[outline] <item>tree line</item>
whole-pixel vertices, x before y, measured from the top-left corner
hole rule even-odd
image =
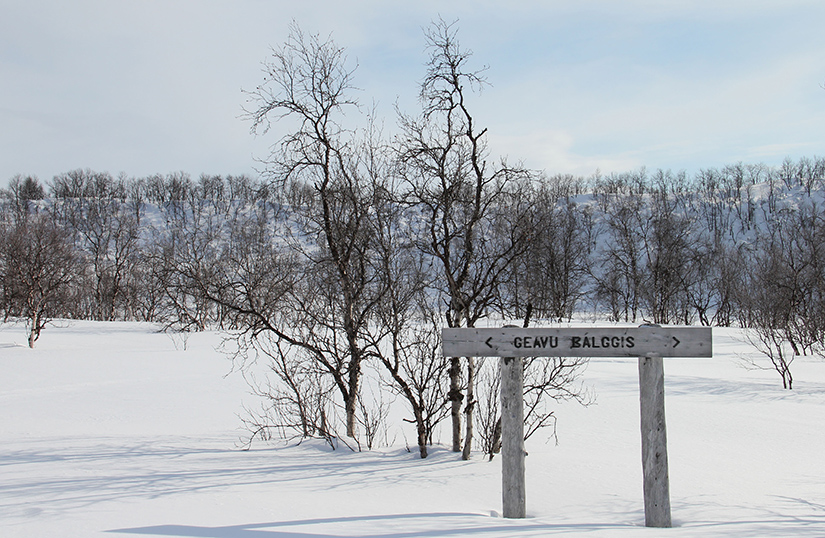
[[[244,418],[252,439],[324,437],[330,444],[374,445],[389,419],[387,399],[403,401],[423,458],[440,422],[449,421],[452,449],[469,459],[472,449],[493,455],[499,443],[496,364],[470,357],[440,358],[440,328],[502,322],[563,322],[579,316],[618,322],[750,327],[753,342],[770,360],[786,388],[792,388],[791,362],[796,355],[822,351],[825,304],[825,216],[822,211],[825,158],[788,159],[779,167],[739,164],[687,174],[645,170],[584,177],[540,173],[493,156],[472,105],[473,95],[486,84],[482,71],[469,68],[471,54],[459,46],[453,25],[439,21],[425,32],[428,56],[418,112],[397,111],[397,134],[386,138],[374,116],[354,99],[354,74],[341,47],[293,27],[289,40],[264,65],[264,83],[248,94],[247,116],[256,132],[280,132],[261,177],[172,174],[136,178],[86,170],[69,171],[42,185],[36,178],[16,176],[2,192],[0,230],[3,317],[28,319],[29,345],[33,346],[49,319],[141,320],[184,331],[219,327],[229,336],[225,346],[242,367],[266,366],[248,378],[263,403]],[[588,400],[577,381],[584,361],[564,358],[525,362],[526,434],[554,424],[552,402],[562,399]]]

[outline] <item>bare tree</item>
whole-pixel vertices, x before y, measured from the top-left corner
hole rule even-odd
[[[643,227],[644,223],[643,200],[639,195],[629,194],[605,194],[608,211],[605,216],[608,239],[603,248],[601,255],[603,261],[600,267],[594,267],[594,278],[596,282],[596,293],[599,300],[607,305],[613,321],[635,321],[640,312],[642,289],[645,271],[643,251]]]
[[[302,271],[309,269],[282,240],[279,217],[267,218],[268,212],[253,211],[228,223],[220,240],[206,240],[205,236],[188,240],[193,244],[201,244],[197,252],[209,251],[207,255],[178,256],[174,267],[167,270],[182,289],[179,293],[207,303],[221,312],[220,320],[227,333],[224,349],[244,373],[251,388],[262,399],[260,411],[249,409],[243,421],[250,434],[247,445],[255,439],[268,440],[276,435],[285,439],[320,437],[335,447],[335,408],[332,396],[337,387],[330,379],[329,369],[337,366],[326,359],[325,349],[307,337],[316,327],[312,325],[311,315],[302,316],[302,311],[294,305],[317,299],[321,294],[306,291],[311,287]],[[264,374],[256,374],[252,367],[261,359],[264,364]]]
[[[536,317],[553,319],[559,321],[572,318],[586,293],[592,264],[591,255],[593,236],[592,216],[572,200],[572,185],[565,185],[566,178],[557,176],[541,181],[525,194],[529,199],[528,216],[523,223],[527,243],[522,255],[509,269],[508,276],[502,283],[503,301],[513,317],[525,318],[527,308],[531,308]]]
[[[547,357],[524,359],[523,367],[524,436],[525,440],[545,428],[552,428],[552,437],[556,437],[556,417],[550,403],[571,400],[586,406],[591,403],[591,396],[578,380],[588,362],[588,358]],[[485,361],[482,367],[480,399],[480,418],[482,449],[491,461],[501,448],[501,416],[499,406],[500,402],[501,370],[499,361]],[[532,308],[528,304],[522,327],[527,328],[531,321]]]
[[[13,223],[17,223],[21,222],[27,218],[29,214],[36,212],[38,202],[44,199],[45,195],[45,191],[37,178],[33,176],[23,176],[18,174],[9,180],[9,185],[8,189],[0,189],[0,200],[5,200],[8,208],[8,215]]]
[[[435,427],[447,416],[445,380],[446,362],[441,356],[438,306],[428,292],[432,275],[428,268],[428,260],[415,245],[415,237],[410,235],[409,220],[417,217],[413,210],[406,209],[394,199],[395,188],[387,183],[384,188],[376,189],[373,218],[376,243],[375,254],[379,264],[382,293],[371,335],[373,344],[371,352],[377,357],[390,376],[390,389],[402,397],[411,410],[416,428],[416,439],[421,459],[427,457]]]
[[[686,288],[690,279],[689,270],[693,268],[689,263],[690,253],[695,247],[695,234],[691,222],[679,200],[665,185],[661,185],[651,193],[649,216],[642,227],[645,262],[641,294],[646,311],[654,323],[667,324],[678,320],[685,324],[689,322],[688,302]]]
[[[322,439],[335,449],[337,438],[334,422],[335,411],[332,394],[335,389],[324,372],[314,368],[317,362],[304,360],[303,356],[272,338],[250,338],[250,333],[233,340],[233,345],[242,345],[234,351],[247,358],[251,355],[261,353],[268,359],[267,366],[270,374],[260,381],[248,371],[244,374],[254,393],[262,399],[260,411],[247,410],[247,416],[241,418],[249,434],[243,445],[248,448],[256,438],[266,442],[276,436],[284,440],[316,438]]]
[[[292,246],[305,264],[302,282],[306,295],[295,303],[294,319],[297,325],[273,327],[278,337],[309,352],[332,377],[344,403],[347,436],[356,437],[358,393],[363,363],[367,357],[364,332],[377,300],[377,276],[369,261],[372,236],[369,214],[370,184],[363,169],[367,165],[354,133],[341,123],[347,111],[357,112],[357,102],[351,97],[353,70],[348,67],[344,51],[331,40],[322,41],[317,35],[306,35],[294,24],[288,39],[280,49],[273,50],[271,59],[264,67],[264,83],[249,94],[252,107],[247,113],[255,131],[265,133],[272,127],[271,121],[292,120],[297,127],[282,137],[267,161],[267,174],[280,189],[289,192],[291,185],[300,185],[305,198],[290,201],[294,217]]]
[[[773,367],[781,377],[784,388],[793,389],[793,377],[790,368],[795,356],[813,353],[822,354],[825,335],[822,311],[825,306],[825,252],[821,244],[825,238],[825,222],[816,204],[781,209],[775,219],[767,222],[746,262],[747,271],[738,299],[746,314],[745,322],[751,329],[751,343],[770,360]]]
[[[490,163],[486,142],[487,130],[477,126],[468,99],[474,89],[479,90],[485,83],[482,71],[471,71],[467,65],[472,53],[459,47],[454,26],[439,19],[425,33],[430,56],[420,94],[423,110],[418,117],[399,114],[402,133],[399,143],[399,156],[410,193],[410,199],[423,218],[420,248],[440,265],[438,288],[445,297],[445,321],[449,327],[471,327],[486,314],[496,297],[496,286],[523,246],[521,238],[506,235],[511,229],[494,238],[496,227],[494,211],[500,211],[499,217],[508,219],[518,214],[517,208],[505,208],[514,185],[529,175],[525,170],[502,163]],[[475,358],[466,357],[466,377],[462,383],[460,358],[451,358],[449,371],[453,451],[462,451],[461,408],[464,399],[465,428],[463,458],[469,458],[472,444],[475,373]]]
[[[69,288],[76,275],[76,262],[77,258],[67,233],[53,223],[48,214],[41,213],[29,217],[10,230],[2,243],[2,261],[1,265],[5,270],[6,288],[11,295],[11,301],[16,304],[20,314],[27,318],[29,327],[28,346],[33,347],[50,318],[61,311]]]
[[[501,420],[500,397],[501,379],[500,362],[496,360],[490,360],[485,358],[480,361],[478,376],[479,383],[477,417],[479,428],[479,448],[491,461],[501,450]]]
[[[128,181],[124,178],[115,179],[110,174],[78,169],[55,177],[51,183],[52,209],[63,227],[73,233],[76,245],[85,255],[90,271],[89,278],[93,292],[90,303],[92,318],[98,320],[111,320],[122,317],[129,308],[126,304],[125,288],[129,274],[129,268],[134,265],[139,245],[139,215],[125,203]]]

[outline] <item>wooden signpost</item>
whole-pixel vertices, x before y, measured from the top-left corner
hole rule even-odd
[[[638,327],[591,328],[480,328],[442,329],[442,352],[445,357],[501,357],[502,449],[502,483],[503,515],[507,518],[526,518],[525,457],[523,437],[523,357],[615,357],[638,358],[640,398],[645,525],[649,527],[670,527],[671,523],[664,396],[663,358],[680,357],[712,357],[712,333],[709,327],[661,327],[652,324]]]

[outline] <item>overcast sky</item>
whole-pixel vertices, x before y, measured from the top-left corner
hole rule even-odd
[[[490,66],[486,73],[490,86],[472,102],[479,124],[489,128],[491,152],[550,173],[622,172],[639,168],[695,171],[737,162],[780,164],[785,157],[825,156],[825,3],[821,0],[666,0],[468,1],[156,0],[0,0],[0,185],[16,174],[35,175],[44,181],[77,167],[133,176],[182,171],[192,174],[256,174],[256,158],[264,157],[278,135],[255,136],[241,116],[245,99],[242,89],[252,89],[262,80],[261,63],[286,37],[293,19],[308,33],[330,34],[356,68],[361,103],[377,102],[388,131],[395,125],[393,103],[412,113],[425,58],[422,28],[438,17],[458,21],[460,44],[473,51],[472,66]]]

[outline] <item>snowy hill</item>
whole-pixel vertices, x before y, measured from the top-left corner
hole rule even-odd
[[[0,537],[189,536],[221,538],[283,537],[582,536],[706,537],[711,536],[825,536],[825,460],[820,456],[825,437],[825,361],[797,358],[794,391],[782,390],[773,372],[743,368],[743,359],[765,360],[742,341],[738,329],[714,329],[714,359],[672,359],[665,362],[673,529],[644,529],[636,361],[592,359],[582,379],[596,397],[589,408],[566,402],[558,407],[558,445],[541,433],[527,441],[527,520],[501,519],[500,457],[488,462],[478,454],[469,463],[438,446],[424,461],[397,436],[396,445],[358,454],[312,442],[286,448],[258,443],[247,452],[237,448],[242,403],[255,404],[243,379],[216,349],[221,335],[211,332],[171,337],[150,324],[61,321],[33,350],[26,347],[23,325],[0,324]]]

